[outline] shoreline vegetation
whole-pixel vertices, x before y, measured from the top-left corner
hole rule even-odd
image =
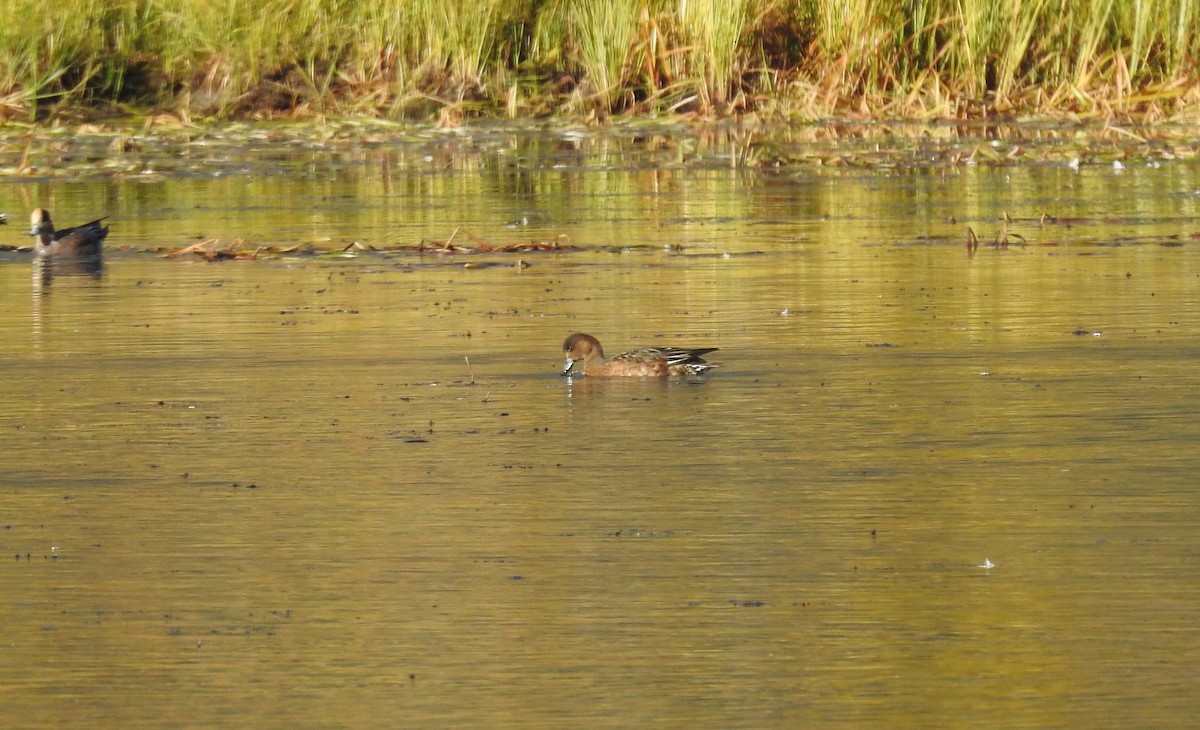
[[[361,116],[458,124],[466,120],[564,117],[600,122],[615,116],[670,116],[686,119],[752,118],[772,122],[804,122],[824,119],[994,121],[1042,118],[1070,121],[1118,121],[1142,125],[1200,122],[1200,1],[1194,0],[889,0],[376,0],[91,0],[46,5],[42,0],[5,0],[0,35],[0,123],[68,122],[167,114],[184,123]]]

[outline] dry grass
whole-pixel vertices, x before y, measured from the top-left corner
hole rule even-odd
[[[683,112],[710,116],[746,113],[806,118],[891,116],[958,119],[1028,114],[1141,115],[1149,119],[1196,118],[1200,47],[1200,3],[1195,0],[1019,0],[1007,3],[976,0],[611,0],[595,4],[560,0],[382,0],[370,3],[329,0],[92,0],[47,5],[36,0],[0,0],[4,18],[29,20],[0,24],[0,119],[45,117],[49,110],[127,105],[172,110],[185,119],[363,114],[393,118],[438,118],[452,124],[466,116]]]

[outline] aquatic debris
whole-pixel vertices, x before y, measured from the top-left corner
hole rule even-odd
[[[985,557],[985,560],[980,564],[977,567],[987,570],[993,569],[996,565],[989,559]]]
[[[221,246],[221,239],[213,237],[181,248],[168,250],[160,247],[152,250],[159,253],[163,253],[165,258],[177,258],[191,254],[210,262],[230,260],[255,260],[270,255],[274,256],[294,254],[307,255],[318,255],[332,253],[343,253],[351,249],[366,250],[360,243],[354,242],[340,249],[328,248],[320,248],[313,243],[299,243],[284,247],[265,245],[256,246],[252,249],[247,246],[244,238],[234,238],[227,246]]]
[[[566,234],[560,234],[550,241],[533,241],[500,245],[492,245],[462,226],[457,226],[445,241],[429,240],[424,239],[416,246],[391,248],[386,250],[404,250],[425,253],[451,254],[533,252],[557,252],[571,250],[575,248]],[[470,239],[474,247],[455,243],[460,234]]]
[[[225,248],[220,248],[220,238],[211,238],[164,254],[166,258],[176,258],[190,254],[194,254],[210,262],[224,260],[251,260],[256,259],[263,248],[257,248],[252,251],[242,249],[245,243],[244,239],[239,238],[235,239]]]
[[[311,242],[300,243],[284,247],[267,245],[248,247],[244,238],[235,238],[227,245],[222,245],[220,238],[211,238],[176,249],[157,248],[153,250],[170,259],[193,255],[208,261],[241,260],[255,260],[267,256],[290,255],[353,255],[359,252],[394,253],[427,253],[463,255],[495,253],[563,252],[575,249],[566,235],[561,234],[551,241],[533,241],[500,245],[489,244],[467,232],[474,244],[469,246],[455,243],[454,238],[465,229],[458,227],[447,241],[422,241],[416,245],[403,245],[380,247],[355,241],[339,247]],[[511,265],[520,271],[533,265],[522,258]],[[484,268],[499,264],[477,263],[464,264],[465,268]],[[324,238],[319,243],[328,243],[330,239]]]
[[[1011,222],[1011,219],[1006,210],[1003,214],[1004,222],[994,240],[993,245],[999,248],[1006,248],[1008,244],[1008,226]]]
[[[987,244],[998,249],[1007,249],[1011,239],[1016,239],[1022,246],[1028,245],[1026,239],[1021,235],[1009,232],[1009,225],[1013,222],[1011,217],[1006,210],[1003,214],[1003,222],[993,241]],[[972,227],[968,225],[967,230],[966,246],[968,253],[974,253],[979,245],[979,239]],[[1039,225],[1044,224],[1047,219],[1046,215],[1042,214]]]
[[[499,263],[492,261],[468,261],[462,264],[462,268],[470,270],[493,268],[514,268],[521,272],[532,265],[522,259],[518,259],[516,264]]]

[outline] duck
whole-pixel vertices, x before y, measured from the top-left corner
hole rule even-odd
[[[31,226],[30,235],[36,236],[35,253],[44,256],[100,256],[102,244],[108,233],[109,228],[100,224],[105,217],[77,226],[56,231],[47,210],[38,207],[31,215]]]
[[[647,347],[623,352],[609,358],[605,357],[601,343],[594,336],[584,333],[574,333],[567,337],[562,345],[566,360],[561,375],[570,375],[576,364],[581,363],[580,371],[587,376],[619,376],[652,377],[702,375],[716,365],[707,362],[701,357],[720,348]]]

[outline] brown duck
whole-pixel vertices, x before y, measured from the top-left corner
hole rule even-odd
[[[37,237],[35,251],[38,255],[51,256],[99,256],[101,252],[101,245],[108,233],[108,227],[101,225],[102,218],[74,227],[56,231],[53,226],[49,212],[38,207],[31,215],[31,235]]]
[[[562,375],[569,375],[576,363],[582,362],[581,372],[590,376],[632,376],[651,377],[701,375],[716,365],[707,362],[701,356],[715,351],[719,348],[648,347],[625,352],[606,358],[600,343],[595,337],[584,333],[574,333],[564,341],[563,350],[566,358]]]

